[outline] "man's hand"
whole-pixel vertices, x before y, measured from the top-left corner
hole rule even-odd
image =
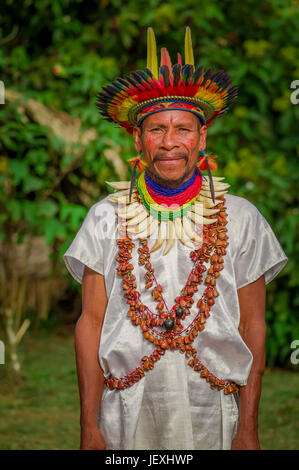
[[[106,444],[103,435],[98,428],[88,428],[90,429],[85,429],[81,431],[81,437],[80,450],[106,450]]]
[[[239,430],[233,440],[231,450],[261,450],[258,438],[258,435],[256,431],[251,432]]]

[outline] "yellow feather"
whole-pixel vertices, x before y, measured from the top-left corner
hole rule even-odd
[[[158,79],[158,62],[157,53],[156,42],[154,32],[153,30],[150,26],[147,30],[147,67],[152,73],[154,77]]]
[[[194,58],[192,45],[191,32],[190,27],[186,27],[185,38],[185,64],[189,64],[193,66],[194,68]]]

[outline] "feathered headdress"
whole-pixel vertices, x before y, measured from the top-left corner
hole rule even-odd
[[[178,63],[172,66],[170,57],[166,48],[161,48],[161,56],[160,67],[158,67],[157,49],[153,29],[148,27],[147,38],[147,69],[134,72],[123,78],[118,78],[110,85],[103,87],[102,91],[97,95],[97,106],[101,114],[106,120],[117,123],[131,133],[134,126],[139,125],[148,115],[165,110],[182,110],[189,111],[197,115],[203,123],[208,125],[219,115],[226,111],[231,102],[237,97],[237,86],[229,87],[232,80],[223,70],[216,72],[210,67],[205,73],[202,65],[195,69],[190,28],[187,26],[185,36],[185,65],[182,65],[182,59],[178,53]]]

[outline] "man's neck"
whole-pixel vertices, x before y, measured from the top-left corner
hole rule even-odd
[[[156,183],[162,187],[167,188],[174,189],[178,189],[183,185],[192,179],[196,170],[196,168],[192,168],[186,175],[186,173],[179,178],[175,180],[165,179],[147,169],[145,173]]]

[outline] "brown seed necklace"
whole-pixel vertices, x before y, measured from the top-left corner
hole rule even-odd
[[[139,264],[145,266],[145,288],[150,289],[153,285],[152,296],[156,303],[157,313],[151,312],[149,308],[142,303],[140,294],[137,290],[136,279],[133,273],[133,265],[129,262],[132,257],[131,253],[135,244],[125,231],[120,232],[121,237],[116,240],[119,249],[116,259],[118,263],[117,272],[122,278],[122,285],[124,292],[124,296],[129,307],[127,314],[134,326],[140,325],[144,338],[156,346],[151,355],[142,357],[140,365],[134,370],[125,376],[119,378],[113,377],[105,378],[105,385],[111,389],[122,390],[133,385],[141,379],[168,350],[179,350],[188,360],[188,364],[208,382],[213,389],[224,390],[224,394],[239,393],[239,387],[236,383],[217,378],[200,360],[197,355],[197,351],[192,345],[199,332],[205,328],[206,321],[210,315],[210,308],[215,304],[215,298],[219,295],[216,288],[216,279],[220,276],[220,272],[223,268],[223,260],[228,244],[226,231],[227,217],[224,197],[216,207],[220,210],[217,217],[217,222],[204,227],[203,234],[203,242],[200,249],[192,251],[189,256],[194,263],[186,283],[179,296],[175,300],[174,306],[169,310],[162,295],[163,289],[157,281],[150,259],[150,252],[146,238],[140,239],[139,256]],[[193,297],[198,285],[203,282],[203,273],[207,270],[204,282],[207,286],[197,304],[198,312],[193,321],[185,329],[181,323],[190,313],[190,308],[194,302]],[[211,262],[208,271],[204,262]]]

